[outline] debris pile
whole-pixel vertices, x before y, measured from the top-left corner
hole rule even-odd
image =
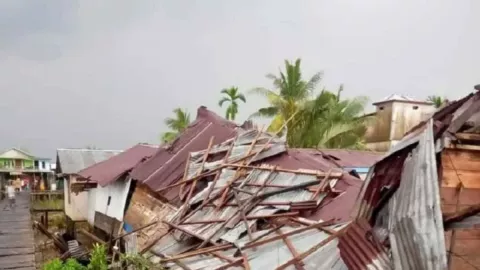
[[[287,154],[287,148],[284,141],[272,135],[254,130],[242,132],[236,137],[214,146],[212,137],[208,148],[202,151],[190,153],[186,165],[185,174],[182,180],[159,191],[180,187],[180,198],[184,203],[170,220],[162,220],[169,228],[168,232],[151,242],[143,251],[151,261],[176,269],[236,269],[272,269],[273,264],[278,269],[319,269],[320,264],[329,269],[347,269],[348,265],[359,264],[351,255],[359,252],[353,242],[363,243],[368,250],[360,264],[368,265],[374,263],[388,265],[385,253],[380,244],[373,245],[369,224],[362,220],[355,223],[341,222],[337,220],[308,219],[344,193],[344,189],[337,189],[337,184],[345,180],[345,173],[333,166],[327,171],[304,169],[286,169],[270,163],[272,157]]]

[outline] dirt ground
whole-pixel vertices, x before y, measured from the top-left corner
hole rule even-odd
[[[35,257],[36,261],[37,269],[41,269],[42,265],[50,260],[57,258],[61,256],[60,252],[53,243],[53,241],[36,229],[34,234],[35,244]],[[49,231],[53,233],[57,232],[64,233],[65,215],[61,213],[49,213]],[[37,213],[32,216],[32,218],[40,223],[41,219],[42,213]]]

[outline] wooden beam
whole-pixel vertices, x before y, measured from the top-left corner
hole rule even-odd
[[[480,145],[476,145],[460,144],[456,144],[452,143],[445,148],[450,149],[454,149],[465,150],[476,151],[480,151]]]
[[[464,140],[480,141],[480,134],[476,133],[456,133],[455,136],[457,139]]]

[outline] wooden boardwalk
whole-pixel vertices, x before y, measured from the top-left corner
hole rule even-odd
[[[16,196],[16,206],[14,209],[10,209],[8,205],[8,199],[0,200],[0,269],[29,270],[35,270],[35,258],[34,237],[31,220],[31,215],[29,209],[30,198],[28,192],[23,192]]]

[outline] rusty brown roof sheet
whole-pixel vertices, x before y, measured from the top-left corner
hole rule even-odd
[[[385,153],[381,152],[369,151],[351,150],[345,149],[321,149],[316,151],[318,151],[326,155],[325,158],[333,158],[332,162],[334,162],[344,168],[367,168],[373,166],[377,162],[382,159]]]
[[[349,269],[353,270],[360,269],[358,270],[367,269],[393,269],[386,250],[378,240],[374,236],[372,229],[366,220],[360,219],[349,224],[348,229],[339,238],[339,242],[338,246],[340,251],[340,256]]]
[[[350,220],[350,215],[354,205],[362,184],[362,180],[352,176],[337,167],[321,155],[319,155],[314,151],[307,151],[303,149],[288,149],[287,153],[281,154],[262,161],[261,163],[278,166],[285,169],[297,170],[298,169],[304,169],[319,170],[325,172],[332,170],[332,172],[344,172],[343,175],[334,187],[342,192],[340,195],[334,198],[326,198],[325,200],[316,211],[307,214],[307,218],[315,220],[329,220],[333,219],[339,221],[346,221]]]
[[[112,157],[101,162],[95,164],[82,170],[78,174],[83,177],[98,183],[99,185],[104,186],[114,182],[140,162],[150,157],[157,152],[159,146],[146,144],[138,144]]]
[[[235,136],[236,124],[223,118],[208,110],[203,106],[198,109],[196,120],[171,144],[164,147],[160,148],[158,152],[148,160],[133,169],[131,173],[132,178],[142,182],[147,185],[153,190],[158,190],[171,184],[176,182],[183,176],[187,158],[189,152],[197,151],[205,149],[208,145],[210,139],[213,135],[215,145]],[[176,194],[165,193],[166,194],[161,193],[168,199]]]

